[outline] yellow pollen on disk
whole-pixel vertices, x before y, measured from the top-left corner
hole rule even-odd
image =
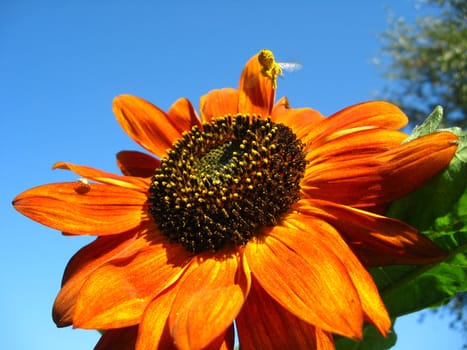
[[[261,227],[274,225],[295,201],[299,199],[300,181],[304,174],[306,161],[302,143],[289,127],[257,116],[239,115],[219,117],[201,127],[196,126],[180,138],[161,160],[161,166],[155,170],[149,192],[149,211],[162,232],[172,242],[176,242],[182,245],[190,252],[217,251],[226,245],[244,245],[252,237],[258,234]]]

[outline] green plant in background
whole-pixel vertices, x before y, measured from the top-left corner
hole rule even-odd
[[[392,81],[383,92],[384,99],[392,101],[402,107],[414,123],[420,123],[431,110],[437,105],[442,105],[445,110],[444,123],[449,126],[456,125],[463,127],[467,126],[467,61],[465,53],[467,52],[467,2],[463,0],[424,0],[419,3],[420,15],[414,23],[409,23],[403,18],[398,18],[392,13],[389,19],[389,28],[381,36],[383,43],[382,56],[380,61],[384,76]]]
[[[385,304],[393,320],[400,316],[427,308],[445,304],[457,295],[463,295],[454,301],[462,303],[467,287],[467,133],[457,128],[448,129],[460,137],[458,150],[449,167],[422,187],[392,204],[388,211],[387,215],[401,220],[415,227],[448,252],[448,257],[443,261],[430,265],[401,265],[371,268],[370,271],[377,284]],[[341,350],[348,349],[358,350],[388,349],[396,343],[397,337],[393,331],[387,338],[382,337],[372,327],[366,326],[363,342],[355,342],[342,338],[336,339],[336,347]],[[408,141],[436,131],[442,119],[442,110],[439,106],[431,113],[426,122],[415,128]],[[457,313],[462,310],[463,304],[456,309]]]

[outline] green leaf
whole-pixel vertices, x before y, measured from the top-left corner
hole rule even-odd
[[[443,116],[443,109],[441,106],[437,106],[430,114],[422,124],[415,126],[412,133],[403,143],[409,142],[419,137],[435,132],[438,128],[442,120]]]
[[[445,247],[450,246],[457,247],[451,250],[447,259],[437,264],[420,266],[390,266],[382,268],[373,268],[371,272],[380,290],[381,296],[392,318],[444,303],[458,292],[467,290],[467,257],[466,253],[467,245],[467,226],[464,222],[463,232],[443,232],[435,242]]]
[[[387,337],[381,336],[376,329],[372,326],[366,325],[363,332],[363,341],[356,341],[346,338],[338,336],[335,336],[335,342],[336,350],[382,350],[389,349],[396,344],[397,336],[392,327]]]

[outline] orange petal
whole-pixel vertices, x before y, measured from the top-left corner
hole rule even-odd
[[[179,245],[165,244],[155,244],[139,252],[133,257],[114,260],[102,266],[93,272],[86,281],[80,291],[73,320],[74,327],[92,329],[104,329],[125,327],[139,323],[142,317],[144,310],[153,297],[176,281],[190,259],[187,252]]]
[[[201,126],[200,120],[196,113],[195,109],[189,100],[185,98],[180,98],[171,106],[167,113],[169,117],[172,124],[176,127],[180,134],[184,131],[188,131],[194,126]]]
[[[234,349],[235,339],[235,334],[234,327],[235,326],[231,325],[219,340],[220,341],[211,343],[207,350],[232,350]]]
[[[398,131],[376,128],[354,130],[350,132],[336,135],[325,143],[311,148],[306,157],[308,162],[305,177],[302,182],[302,190],[305,197],[324,199],[335,202],[348,205],[368,208],[387,203],[382,201],[383,197],[382,189],[383,177],[378,170],[381,163],[373,157],[399,146],[407,135]]]
[[[200,109],[201,117],[203,122],[210,122],[214,118],[224,116],[229,114],[234,115],[238,112],[238,104],[239,94],[237,90],[232,88],[225,88],[223,89],[213,90],[208,93],[200,98]]]
[[[143,177],[150,177],[155,173],[155,169],[159,168],[160,164],[160,160],[153,157],[144,153],[136,151],[120,151],[117,155],[117,164],[120,169],[124,175],[130,176]]]
[[[281,123],[293,129],[298,138],[303,138],[306,134],[311,126],[321,122],[324,118],[319,112],[314,110],[310,108],[290,108],[287,98],[283,97],[276,103],[272,111],[271,116],[272,121],[277,123]]]
[[[265,117],[270,116],[275,97],[275,90],[272,78],[267,77],[261,73],[262,66],[258,62],[258,54],[252,57],[247,63],[244,68],[241,75],[239,85],[239,95],[238,112],[243,113],[258,114]]]
[[[276,225],[266,233],[265,237],[250,241],[246,246],[245,254],[252,273],[267,293],[283,307],[302,320],[324,330],[350,337],[361,338],[362,333],[363,313],[358,295],[343,263],[333,252],[334,248],[328,244],[324,245],[308,237],[308,232]]]
[[[457,136],[449,132],[438,132],[417,139],[385,153],[380,154],[376,157],[380,164],[379,172],[383,174],[384,182],[385,201],[392,201],[405,195],[424,184],[431,178],[446,167],[454,156],[457,149]]]
[[[241,258],[236,255],[222,253],[214,254],[202,254],[197,256],[196,260],[197,268],[190,273],[185,275],[169,316],[169,328],[177,348],[182,349],[201,349],[223,336],[224,332],[230,327],[241,308],[248,292],[249,286],[249,278],[239,265]]]
[[[334,250],[339,252],[339,257],[344,264],[354,285],[358,292],[366,320],[373,323],[380,333],[386,336],[391,326],[391,321],[379,294],[378,290],[371,276],[363,266],[336,230],[326,222],[315,217],[297,213],[292,211],[287,217],[285,221],[287,225],[291,225],[293,227],[297,227],[309,233],[308,239],[320,242],[320,244],[332,246]]]
[[[99,237],[95,241],[84,247],[74,255],[67,265],[62,281],[62,287],[55,300],[53,308],[53,318],[58,327],[62,327],[71,325],[76,302],[80,290],[84,283],[91,273],[104,264],[114,259],[128,257],[135,255],[138,251],[165,238],[161,235],[155,235],[156,228],[154,224],[149,226],[144,230],[135,230],[117,235]],[[149,234],[152,236],[151,242],[142,238]]]
[[[26,191],[16,197],[13,202],[16,209],[24,215],[42,224],[70,234],[83,235],[111,235],[128,231],[139,226],[146,217],[146,213],[143,206],[147,199],[146,195],[141,192],[121,187],[98,184],[90,184],[89,190],[84,194],[77,193],[77,183],[56,183],[36,187]]]
[[[223,332],[208,345],[205,347],[203,347],[203,350],[233,350],[234,348],[235,339],[234,328],[232,324],[231,326],[227,328],[227,330]]]
[[[173,142],[181,137],[181,133],[173,123],[165,112],[149,102],[137,97],[129,95],[122,95],[114,98],[113,110],[120,124],[127,134],[137,143],[159,158],[164,155],[167,149],[171,148]]]
[[[53,318],[55,323],[60,327],[68,326],[72,324],[72,316],[79,291],[87,277],[98,267],[117,256],[129,244],[134,240],[134,233],[130,232],[125,234],[110,237],[108,236],[100,237],[77,252],[69,262],[65,271],[62,282],[62,287],[55,301],[53,308]]]
[[[407,138],[407,134],[397,131],[378,128],[371,128],[369,129],[358,129],[348,133],[343,133],[339,135],[335,134],[333,138],[320,146],[312,147],[307,155],[308,165],[310,168],[323,162],[327,161],[335,163],[362,158],[368,159],[370,155],[378,154],[392,149],[399,146]],[[313,175],[313,168],[310,174]]]
[[[331,335],[296,317],[289,312],[272,299],[261,287],[256,280],[253,279],[251,289],[245,304],[236,320],[240,345],[242,350],[267,349],[276,350],[288,349],[305,350],[311,349],[328,350],[334,350],[334,343]]]
[[[53,169],[63,169],[72,171],[82,177],[99,182],[108,184],[127,188],[137,190],[144,193],[147,193],[150,184],[148,180],[139,177],[125,176],[118,175],[87,166],[76,165],[71,163],[63,162],[58,162],[54,164]]]
[[[168,349],[173,347],[173,341],[168,328],[167,320],[174,300],[179,289],[180,283],[176,283],[165,290],[150,302],[144,313],[142,320],[140,324],[136,350],[149,350],[166,348]]]
[[[304,132],[307,136],[303,141],[316,145],[326,141],[329,136],[336,132],[348,129],[367,127],[377,127],[391,129],[398,129],[406,125],[408,120],[405,114],[396,106],[390,103],[382,101],[372,101],[351,106],[340,111],[329,117],[324,119],[322,123],[308,127]]]
[[[138,330],[138,326],[132,326],[130,327],[120,328],[108,330],[104,332],[99,341],[94,348],[94,350],[134,350],[135,348],[136,339]]]
[[[351,147],[342,147],[344,154],[346,148],[348,153],[343,155],[338,155],[338,147],[334,147],[335,158],[327,158],[324,151],[319,151],[320,146],[315,155],[309,155],[311,162],[308,166],[302,185],[303,192],[307,197],[321,199],[360,208],[368,208],[389,203],[409,193],[422,185],[448,165],[455,153],[458,145],[454,142],[458,139],[453,133],[441,132],[426,136],[396,147],[388,151],[370,155],[372,145],[368,145],[367,157],[352,155]],[[384,142],[375,145],[375,150],[383,151]],[[390,146],[390,141],[386,144]]]
[[[301,214],[316,216],[321,218],[329,223],[337,229],[354,251],[361,248],[365,251],[371,252],[371,256],[364,256],[357,254],[364,265],[401,264],[423,264],[436,262],[445,258],[446,253],[434,244],[426,237],[410,226],[400,221],[350,207],[320,200],[302,200],[300,210]]]
[[[139,327],[138,339],[136,347],[136,350],[169,349],[174,348],[173,340],[169,332],[167,320],[174,300],[182,283],[179,281],[165,290],[150,302],[144,313],[143,319]],[[233,349],[234,339],[233,327],[231,325],[228,330],[206,348],[206,350],[211,349],[215,350],[224,349]],[[196,268],[197,264],[191,264],[185,271],[184,276],[189,275],[192,270]],[[184,281],[182,276],[181,281]]]

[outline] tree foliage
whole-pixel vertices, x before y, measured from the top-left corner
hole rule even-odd
[[[455,125],[466,127],[467,123],[467,61],[466,57],[467,47],[467,0],[421,0],[419,9],[421,14],[427,13],[418,17],[414,23],[409,23],[404,19],[391,15],[389,19],[389,29],[382,34],[383,45],[382,56],[383,75],[394,82],[384,90],[384,98],[399,104],[415,123],[421,122],[436,105],[442,105],[445,111],[445,122],[448,126]]]

